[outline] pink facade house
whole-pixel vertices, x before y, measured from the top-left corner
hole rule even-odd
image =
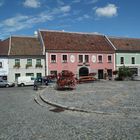
[[[98,35],[85,33],[83,33],[63,32],[57,31],[39,30],[39,36],[43,45],[46,57],[46,75],[53,74],[57,74],[62,71],[65,70],[69,70],[73,72],[77,78],[87,75],[90,73],[96,73],[96,77],[100,79],[103,79],[105,74],[110,75],[108,76],[112,77],[112,73],[115,69],[115,51],[114,49],[108,40],[106,36],[102,35]]]

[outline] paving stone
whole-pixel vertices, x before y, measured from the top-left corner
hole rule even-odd
[[[137,82],[125,81],[124,83],[120,82],[115,83],[111,82],[107,84],[103,82],[99,83],[86,84],[86,86],[80,85],[76,89],[86,90],[87,96],[81,92],[84,98],[79,97],[80,92],[76,91],[78,95],[78,98],[85,103],[82,105],[87,105],[91,110],[94,105],[94,109],[103,110],[113,112],[111,115],[79,112],[66,110],[62,112],[58,113],[53,112],[49,111],[50,107],[43,107],[37,104],[34,100],[36,93],[31,87],[0,88],[0,140],[59,140],[57,139],[64,140],[140,140],[140,113],[139,109],[140,105],[139,98],[140,100],[140,93],[139,89],[140,84]],[[76,98],[72,96],[74,96],[74,91],[70,91],[71,93],[66,94],[66,97],[69,96],[74,99],[76,105],[79,106],[80,101],[76,102]],[[62,101],[64,101],[65,97],[65,91],[60,93],[63,97]],[[90,97],[93,89],[93,96],[91,100],[87,98]],[[69,104],[70,104],[74,101],[70,99]],[[90,92],[90,94],[88,94],[87,88]],[[117,87],[115,91],[113,87]],[[106,96],[105,93],[109,93]],[[88,86],[91,88],[90,90]],[[46,90],[49,91],[49,89]],[[118,98],[121,97],[121,99]],[[86,98],[87,102],[85,100]],[[90,101],[93,100],[93,102]],[[126,114],[123,113],[126,112]]]

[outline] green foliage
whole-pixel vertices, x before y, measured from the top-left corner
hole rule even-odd
[[[122,80],[127,77],[131,77],[132,75],[131,69],[129,67],[123,66],[119,68],[118,74],[119,78],[123,79]]]

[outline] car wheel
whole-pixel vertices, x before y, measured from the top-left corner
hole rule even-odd
[[[24,85],[24,83],[21,83],[21,87],[25,86]]]
[[[8,88],[9,86],[7,83],[6,87]]]

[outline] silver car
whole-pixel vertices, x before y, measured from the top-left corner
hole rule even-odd
[[[5,80],[0,79],[0,87],[14,87],[15,85],[15,83],[9,82]]]

